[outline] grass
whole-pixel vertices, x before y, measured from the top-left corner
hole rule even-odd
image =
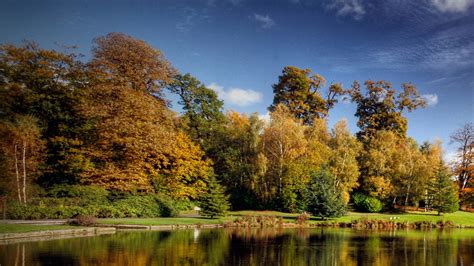
[[[6,224],[0,223],[0,233],[23,233],[40,231],[53,230],[75,229],[77,229],[82,228],[77,226],[61,225],[42,225],[20,224]]]
[[[219,218],[217,219],[213,219],[201,217],[169,217],[165,218],[113,218],[99,219],[96,221],[100,224],[119,225],[117,224],[128,225],[182,225],[205,224],[220,224],[225,221],[230,219],[230,217]]]
[[[182,217],[160,218],[131,218],[109,219],[98,219],[98,223],[115,225],[119,224],[142,225],[180,225],[203,224],[220,224],[226,221],[233,220],[239,216],[258,216],[262,215],[277,216],[283,217],[285,222],[294,222],[295,217],[299,214],[295,214],[273,211],[240,211],[230,212],[227,216],[214,219],[199,217]],[[329,219],[325,221],[312,217],[310,223],[335,222],[343,222],[347,223],[360,218],[366,217],[371,219],[390,220],[390,217],[400,217],[395,221],[400,222],[424,222],[436,222],[441,220],[454,222],[456,225],[460,225],[474,227],[474,213],[460,211],[450,214],[446,214],[439,216],[434,213],[413,212],[392,214],[388,213],[362,213],[350,212],[345,216],[333,219]]]
[[[451,221],[455,223],[453,224],[474,227],[474,213],[459,211],[458,212],[445,214],[438,216],[436,212],[419,212],[397,213],[396,214],[390,213],[362,213],[350,212],[345,216],[339,218],[333,219],[329,219],[329,221],[340,222],[350,222],[353,220],[365,217],[371,219],[386,220],[390,220],[391,217],[397,217],[396,221],[399,222],[436,222],[441,220],[446,221]],[[314,222],[320,222],[319,220]]]

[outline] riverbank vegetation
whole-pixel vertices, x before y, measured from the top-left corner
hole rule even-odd
[[[359,211],[372,212],[392,210],[397,206],[415,206],[440,213],[453,213],[461,205],[466,208],[473,207],[473,165],[474,127],[470,123],[454,132],[452,140],[459,145],[458,158],[453,166],[444,161],[440,142],[435,140],[418,143],[407,135],[408,121],[405,114],[427,105],[413,84],[405,83],[397,90],[388,81],[356,81],[347,89],[339,83],[326,84],[324,77],[311,71],[291,66],[285,67],[273,86],[274,96],[268,121],[260,119],[258,114],[243,114],[232,111],[223,112],[223,104],[215,92],[190,75],[179,73],[159,50],[138,39],[119,33],[112,33],[95,38],[89,61],[66,48],[61,51],[44,49],[29,41],[22,46],[2,45],[0,49],[0,184],[4,208],[8,219],[72,218],[81,215],[107,218],[176,216],[178,212],[200,207],[203,215],[213,217],[225,215],[229,205],[232,210],[254,209],[301,213],[306,211],[323,218],[343,216],[352,205]],[[355,115],[360,131],[353,135],[343,119],[330,128],[327,120],[332,109],[342,98],[356,105]],[[180,115],[170,108],[169,93],[178,98]]]

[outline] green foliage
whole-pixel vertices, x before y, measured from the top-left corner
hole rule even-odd
[[[353,201],[355,206],[358,211],[374,213],[379,212],[383,209],[383,205],[381,201],[379,199],[372,197],[366,195],[358,192],[353,195]]]
[[[402,115],[404,111],[410,111],[426,106],[426,103],[412,84],[406,83],[402,85],[403,91],[396,95],[396,90],[393,89],[391,83],[382,80],[376,81],[367,80],[364,84],[366,87],[366,93],[361,93],[360,84],[356,81],[348,91],[351,98],[357,105],[357,110],[355,116],[359,118],[357,124],[361,130],[357,134],[358,138],[365,143],[373,137],[377,131],[382,130],[391,131],[402,137],[406,137],[407,123],[407,119]]]
[[[436,175],[429,188],[429,195],[431,195],[431,207],[435,209],[439,214],[444,213],[451,213],[456,211],[459,209],[459,205],[458,192],[453,181],[451,179],[451,175],[448,169],[441,164],[438,168]]]
[[[219,100],[216,92],[204,86],[200,81],[193,77],[189,73],[184,75],[178,75],[174,77],[174,81],[167,87],[171,92],[176,94],[180,97],[179,104],[181,104],[184,111],[182,118],[186,131],[195,142],[200,144],[206,153],[212,157],[212,151],[215,146],[215,142],[216,134],[219,134],[222,129],[225,120],[225,116],[222,112],[223,102]]]
[[[279,77],[278,83],[273,85],[274,99],[272,104],[268,109],[273,112],[279,104],[286,105],[295,118],[300,119],[306,124],[312,124],[315,118],[323,118],[327,116],[329,111],[337,101],[336,96],[341,95],[344,91],[339,84],[335,84],[331,85],[326,95],[323,96],[321,90],[325,83],[325,78],[317,74],[312,74],[311,69],[301,69],[291,66],[286,66]]]
[[[323,170],[317,173],[313,173],[311,181],[309,185],[306,189],[306,200],[308,203],[308,211],[315,216],[319,216],[323,218],[332,217],[340,217],[346,213],[347,206],[344,204],[342,190],[336,189],[334,179],[327,170]]]
[[[7,216],[12,219],[48,219],[71,218],[81,215],[87,215],[102,218],[148,217],[172,217],[177,215],[178,211],[175,206],[175,202],[165,195],[156,194],[148,195],[123,195],[113,201],[107,200],[107,191],[100,187],[94,186],[79,186],[60,185],[55,187],[48,192],[49,197],[39,198],[35,198],[30,201],[28,205],[21,204],[17,202],[9,202],[7,210]]]
[[[224,194],[224,189],[215,179],[211,179],[208,185],[208,189],[207,193],[202,196],[200,200],[200,207],[201,209],[200,214],[207,217],[213,218],[217,216],[224,216],[230,207],[228,201],[228,196]]]
[[[82,206],[86,205],[99,204],[108,205],[108,191],[101,187],[92,185],[91,186],[77,185],[56,185],[48,191],[47,196],[55,198],[75,198],[80,201],[75,204]]]

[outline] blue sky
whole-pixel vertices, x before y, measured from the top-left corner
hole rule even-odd
[[[398,89],[403,82],[413,82],[431,104],[425,109],[408,114],[410,135],[420,142],[440,138],[449,154],[455,148],[448,145],[450,133],[463,124],[474,121],[474,0],[388,0],[384,1],[342,0],[295,0],[253,1],[249,0],[167,1],[146,0],[126,1],[84,0],[56,1],[44,0],[40,1],[4,0],[0,3],[0,42],[18,44],[23,40],[34,40],[43,47],[59,49],[58,44],[79,46],[78,50],[88,58],[92,38],[111,32],[122,32],[144,40],[162,52],[183,73],[190,73],[217,91],[225,101],[225,108],[249,113],[256,112],[264,115],[273,98],[271,85],[275,83],[284,66],[289,65],[311,69],[325,77],[328,82],[342,82],[346,88],[355,80],[363,81],[367,79],[390,81]],[[330,125],[342,118],[347,118],[353,132],[357,131],[354,105],[340,102],[330,114]]]

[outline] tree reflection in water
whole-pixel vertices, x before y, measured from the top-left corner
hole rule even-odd
[[[330,229],[326,228],[308,229],[266,229],[244,228],[228,228],[224,229],[206,229],[165,231],[120,232],[114,235],[107,235],[92,237],[30,242],[16,244],[0,245],[0,265],[7,265],[310,265],[442,265],[472,265],[474,261],[474,231],[469,229],[444,231],[360,231],[348,229]]]

